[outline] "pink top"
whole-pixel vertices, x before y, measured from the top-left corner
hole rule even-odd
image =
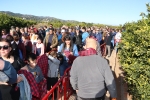
[[[2,38],[6,38],[8,34],[4,35],[2,35]]]

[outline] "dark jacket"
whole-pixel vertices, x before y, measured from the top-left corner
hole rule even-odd
[[[111,35],[113,34],[109,33],[105,36],[105,40],[104,40],[106,44],[107,45],[111,45],[111,41],[113,36]]]
[[[12,46],[13,54],[14,55],[18,57],[20,57],[20,52],[18,51],[22,51],[21,52],[24,60],[26,57],[26,50],[24,44],[22,42],[18,41],[20,43],[18,43],[14,41],[11,42]],[[22,58],[21,57],[21,59],[22,59]]]
[[[32,45],[31,41],[27,40],[29,41],[24,42],[24,44],[26,51],[26,55],[30,54],[32,51]]]
[[[74,43],[78,45],[81,45],[82,43],[82,35],[80,33],[79,35],[75,34],[73,40]]]
[[[21,51],[24,59],[26,58],[26,50],[24,44],[21,42],[19,42],[18,47]]]

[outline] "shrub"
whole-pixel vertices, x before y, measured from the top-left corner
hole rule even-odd
[[[150,18],[149,16],[150,12],[148,9],[148,15],[143,14],[143,13],[141,14],[142,18],[143,19],[136,22],[128,23],[127,23],[124,25],[126,29],[126,30],[123,34],[122,32],[123,39],[119,46],[120,47],[119,56],[121,64],[125,73],[126,73],[125,78],[126,81],[128,85],[129,92],[132,96],[133,94],[133,100],[150,100]],[[148,5],[147,3],[147,8],[150,9],[149,3]]]

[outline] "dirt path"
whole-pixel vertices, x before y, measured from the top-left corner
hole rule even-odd
[[[124,71],[121,70],[121,66],[118,60],[118,58],[115,51],[113,49],[111,56],[112,57],[107,58],[105,58],[109,60],[109,64],[111,67],[116,81],[117,93],[117,97],[118,95],[117,100],[132,100],[130,96],[128,96],[127,90],[127,86],[123,79],[123,75],[122,72]],[[108,99],[107,98],[110,96],[108,92],[106,95],[106,99],[105,100],[110,100]]]

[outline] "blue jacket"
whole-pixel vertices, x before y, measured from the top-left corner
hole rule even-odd
[[[63,76],[65,71],[69,66],[66,60],[63,60],[62,64],[59,65],[59,70],[60,76]]]
[[[57,33],[58,41],[61,40],[62,36],[62,34]]]
[[[79,54],[78,55],[78,50],[76,44],[73,44],[73,54],[74,56],[78,56]],[[63,47],[64,43],[63,42],[60,46],[59,50],[58,51],[58,52],[62,52]]]
[[[73,39],[75,33],[73,32],[70,33],[70,34]]]
[[[9,78],[9,79],[8,83],[13,84],[17,82],[17,73],[13,66],[7,61],[5,61],[4,69],[2,70]]]
[[[112,35],[112,37],[113,35],[112,40],[114,40],[116,33],[117,32],[113,32]]]
[[[29,85],[27,80],[23,74],[20,74],[20,75],[23,79],[24,80],[20,82],[16,85],[20,88],[20,99],[18,100],[31,100],[32,98],[31,92],[30,85]]]
[[[84,32],[82,35],[82,42],[84,43],[87,37],[89,37],[89,33],[88,32]]]
[[[95,36],[98,41],[99,44],[102,39],[102,34],[100,33],[96,33]]]

